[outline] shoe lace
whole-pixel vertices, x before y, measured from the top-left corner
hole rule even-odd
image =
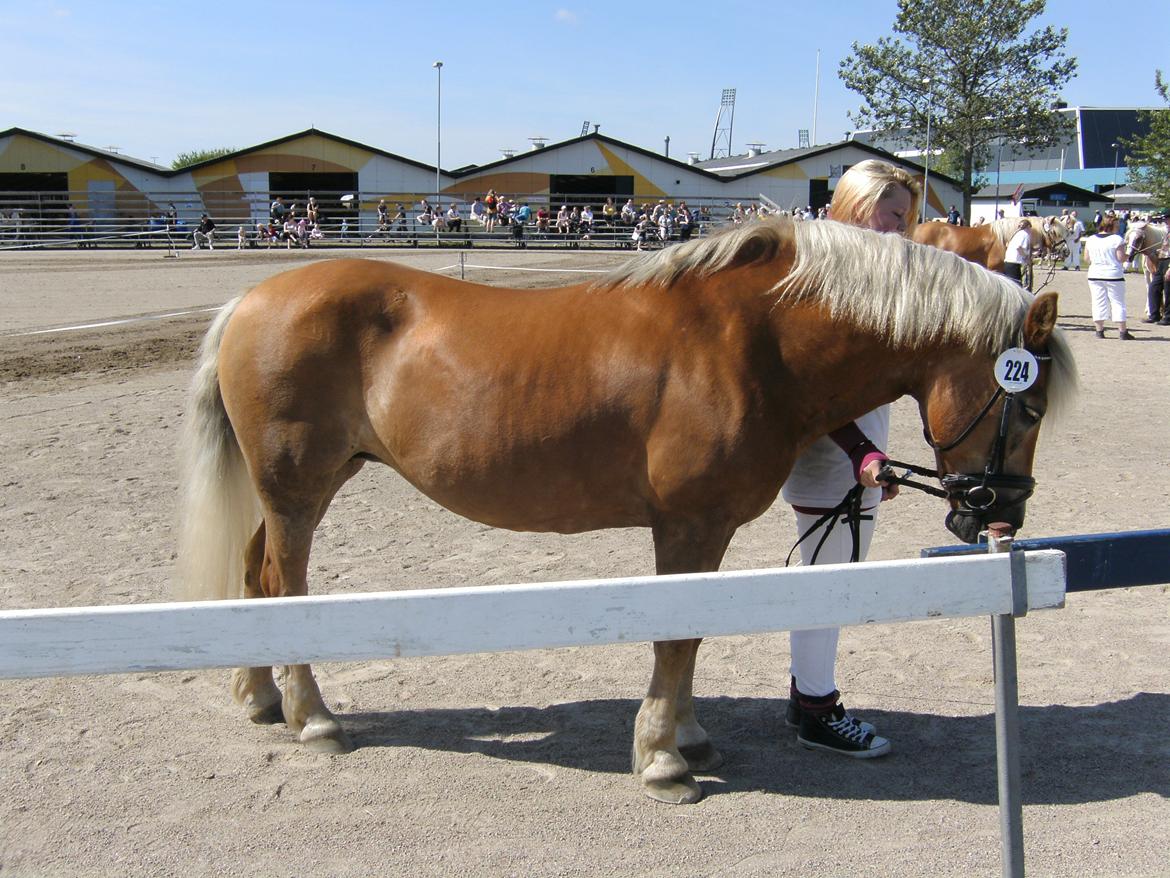
[[[827,725],[838,735],[855,743],[863,744],[868,734],[851,715],[845,712],[841,718],[827,721]]]

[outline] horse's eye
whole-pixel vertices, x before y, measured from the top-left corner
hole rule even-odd
[[[1021,406],[1020,411],[1022,416],[1028,421],[1033,424],[1040,422],[1044,413],[1041,411],[1029,406]]]

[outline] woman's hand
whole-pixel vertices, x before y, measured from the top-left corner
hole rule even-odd
[[[900,486],[896,483],[888,483],[878,480],[878,476],[885,464],[882,460],[873,460],[861,470],[859,480],[861,484],[868,488],[880,487],[882,491],[882,501],[890,500],[898,495]]]

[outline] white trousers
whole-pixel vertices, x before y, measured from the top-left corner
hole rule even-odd
[[[1069,249],[1069,255],[1065,261],[1065,269],[1080,269],[1082,264],[1081,253],[1083,244],[1079,241],[1070,241],[1068,245]]]
[[[1126,312],[1125,293],[1126,287],[1124,279],[1118,280],[1103,280],[1087,279],[1092,300],[1093,321],[1104,321],[1111,318],[1114,322],[1126,322]]]
[[[819,697],[828,695],[837,689],[835,681],[835,665],[840,628],[791,631],[791,675],[795,678],[798,691],[807,696]],[[817,556],[816,565],[850,562],[852,553],[852,540],[850,528],[843,520],[839,519]],[[866,559],[874,531],[878,507],[863,512],[875,518],[863,521],[860,526],[860,561]],[[809,565],[823,532],[822,528],[799,545],[802,564]],[[799,512],[795,512],[798,535],[803,535],[821,516]]]

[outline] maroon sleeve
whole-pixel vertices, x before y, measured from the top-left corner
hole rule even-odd
[[[855,478],[860,478],[861,471],[870,463],[875,460],[883,461],[888,460],[888,456],[874,445],[864,434],[854,421],[829,433],[829,437],[849,458],[852,465]]]

